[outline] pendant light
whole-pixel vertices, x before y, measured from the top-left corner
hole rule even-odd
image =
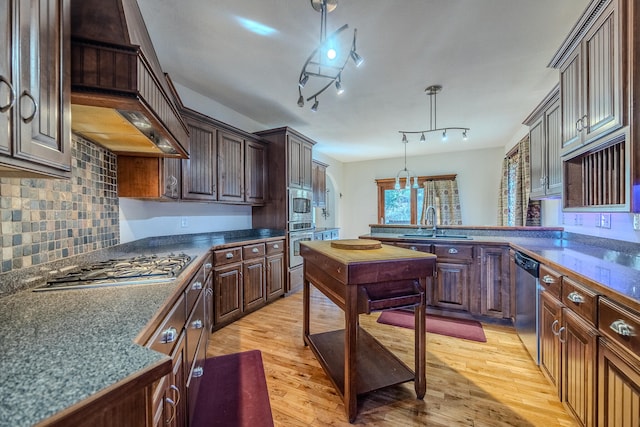
[[[418,177],[411,171],[407,169],[407,158],[406,151],[408,142],[407,138],[403,134],[404,154],[404,168],[397,173],[394,186],[395,190],[401,190],[401,179],[405,179],[404,189],[408,189],[412,188],[417,189],[418,187]],[[411,180],[413,180],[413,185],[411,185]]]

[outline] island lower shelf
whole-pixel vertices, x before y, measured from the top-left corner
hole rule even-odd
[[[357,388],[356,393],[360,395],[368,392],[414,380],[415,376],[414,372],[410,369],[397,357],[364,329],[359,327],[358,332],[356,357],[357,361]],[[344,329],[308,335],[305,340],[332,381],[337,390],[344,396],[344,353],[345,331]]]

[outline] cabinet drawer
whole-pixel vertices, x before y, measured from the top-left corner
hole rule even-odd
[[[152,349],[158,351],[167,355],[171,354],[181,334],[186,320],[185,299],[184,295],[181,295],[177,302],[174,305],[172,309],[147,345]]]
[[[444,258],[462,260],[471,261],[473,257],[473,246],[469,245],[457,245],[453,244],[449,245],[441,244],[435,244],[433,253],[439,258]]]
[[[598,305],[599,315],[599,329],[601,333],[630,351],[637,356],[640,355],[640,313],[629,310],[617,304],[605,297],[600,297]]]
[[[185,326],[186,328],[186,358],[187,366],[191,367],[195,356],[198,345],[205,330],[205,304],[204,293],[201,293],[192,313]]]
[[[280,240],[276,241],[268,242],[266,244],[266,255],[269,256],[282,253],[284,252],[284,240]]]
[[[552,270],[546,266],[541,264],[539,270],[539,277],[540,285],[544,288],[545,292],[548,292],[559,300],[561,298],[562,276],[558,273]]]
[[[393,244],[398,247],[399,247],[416,251],[431,253],[431,245],[429,244],[411,243],[403,243],[397,242]]]
[[[242,259],[242,248],[238,247],[223,249],[214,251],[214,265],[217,266],[233,263],[240,262]]]
[[[332,240],[336,240],[339,239],[339,230],[336,229],[331,231],[331,238]]]
[[[597,316],[597,294],[590,289],[564,276],[561,291],[562,297],[561,299],[562,303],[593,325],[596,326]]]
[[[192,278],[190,282],[187,286],[185,290],[186,308],[186,316],[190,313],[194,305],[200,294],[201,294],[205,284],[205,268],[203,264],[198,271]]]
[[[247,245],[242,248],[242,254],[243,260],[246,260],[265,256],[265,243],[258,243],[260,244]]]

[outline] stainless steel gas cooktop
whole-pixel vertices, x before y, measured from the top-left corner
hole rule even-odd
[[[112,259],[76,268],[54,276],[44,286],[34,289],[34,291],[42,291],[112,286],[137,285],[159,283],[167,283],[173,281],[195,257],[183,253],[177,254],[170,253],[162,255],[149,255],[120,259]]]

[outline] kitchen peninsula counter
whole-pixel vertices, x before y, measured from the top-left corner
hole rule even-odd
[[[0,393],[4,396],[0,405],[0,426],[32,426],[63,410],[106,391],[142,372],[159,378],[171,370],[171,361],[169,357],[138,344],[136,340],[152,319],[158,318],[197,270],[204,255],[210,250],[244,242],[282,239],[285,233],[280,230],[244,230],[232,232],[149,238],[42,265],[0,275],[0,279],[5,295],[0,298]],[[40,292],[31,290],[45,283],[48,277],[61,269],[107,259],[165,252],[184,252],[195,258],[175,280],[168,283]]]
[[[629,307],[640,311],[640,250],[636,244],[608,239],[602,239],[562,232],[559,228],[525,227],[512,228],[508,227],[457,227],[439,229],[439,233],[454,235],[467,235],[468,239],[447,238],[445,237],[431,238],[431,230],[422,229],[424,237],[406,236],[406,234],[417,234],[416,228],[407,228],[371,225],[372,232],[360,238],[375,239],[385,242],[398,241],[420,243],[491,245],[509,245],[512,249],[524,252],[561,273],[576,276],[598,293],[612,298]]]

